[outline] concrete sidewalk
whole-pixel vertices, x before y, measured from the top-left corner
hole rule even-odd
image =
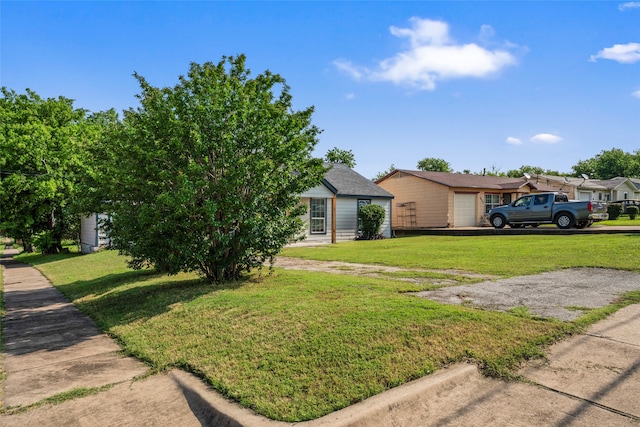
[[[94,395],[70,400],[58,405],[48,404],[22,412],[0,416],[0,424],[6,427],[32,425],[55,426],[266,426],[283,427],[295,424],[271,421],[224,399],[192,375],[176,370],[169,373],[146,376],[148,368],[137,360],[121,356],[117,345],[71,304],[35,268],[13,261],[15,250],[7,249],[2,257],[6,314],[2,321],[4,332],[3,364],[7,377],[4,383],[4,408],[28,405],[54,395],[81,387],[112,386]],[[482,377],[474,365],[458,364],[313,421],[296,423],[296,426],[500,426],[640,426],[640,305],[633,305],[619,311],[607,319],[591,327],[587,334],[572,337],[551,347],[547,361],[534,361],[523,367],[520,373],[530,382],[510,383]]]

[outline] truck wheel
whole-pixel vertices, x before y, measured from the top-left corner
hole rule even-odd
[[[564,212],[561,213],[556,216],[556,217],[555,221],[558,228],[564,229],[568,229],[574,226],[574,219],[572,215],[568,213]]]
[[[491,217],[490,221],[494,228],[499,229],[503,228],[506,224],[504,216],[498,214]]]

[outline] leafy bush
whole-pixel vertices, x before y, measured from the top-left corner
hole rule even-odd
[[[609,219],[612,220],[618,219],[622,212],[622,206],[619,204],[609,204],[607,207],[607,211],[609,215]]]
[[[369,204],[361,207],[358,213],[358,217],[362,222],[362,229],[363,237],[369,240],[379,238],[380,230],[385,218],[385,210],[381,206],[373,204]]]
[[[627,212],[631,220],[634,220],[636,217],[638,213],[639,208],[636,206],[628,206],[627,208]]]

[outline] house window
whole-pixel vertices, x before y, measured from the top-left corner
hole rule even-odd
[[[358,215],[357,221],[358,227],[358,231],[362,231],[362,222],[359,216],[359,212],[361,207],[366,205],[371,204],[371,199],[358,199],[357,204],[357,217]]]
[[[485,194],[485,214],[488,214],[491,209],[495,207],[500,206],[500,194]]]
[[[628,199],[629,197],[628,198],[628,194],[629,193],[625,192],[623,194],[623,199]]]
[[[310,224],[311,228],[310,230],[312,234],[321,234],[326,233],[326,199],[318,199],[312,198],[310,201]]]

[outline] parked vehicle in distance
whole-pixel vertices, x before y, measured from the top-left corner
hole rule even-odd
[[[535,227],[541,224],[556,224],[557,228],[568,229],[573,227],[582,228],[590,226],[593,222],[607,220],[608,216],[606,202],[598,201],[570,201],[565,193],[556,192],[531,194],[520,197],[510,204],[496,207],[490,210],[489,215],[490,222],[494,228],[502,228],[507,225],[513,228],[517,228],[525,226],[531,226]]]
[[[619,200],[611,202],[608,203],[611,204],[619,204],[623,207],[622,212],[623,214],[627,214],[627,208],[630,206],[635,206],[639,208],[640,208],[640,199],[622,199],[624,200]]]

